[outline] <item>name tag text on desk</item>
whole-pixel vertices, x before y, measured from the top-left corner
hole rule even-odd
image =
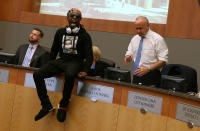
[[[145,94],[129,91],[128,94],[128,99],[127,106],[130,107],[138,109],[146,109],[147,111],[152,113],[161,115],[162,107],[162,105],[163,99],[159,97],[155,96],[153,96]]]
[[[114,92],[114,88],[100,85],[85,83],[81,81],[78,81],[77,95],[80,96],[86,97],[89,98],[94,98],[95,96],[95,99],[106,102],[111,103],[112,103],[113,99]]]
[[[54,77],[50,77],[52,78],[46,78],[45,81],[46,86],[47,90],[52,91],[61,92],[62,86],[62,81],[64,80]],[[36,88],[35,83],[33,79],[33,74],[31,73],[26,73],[25,76],[24,86],[27,87],[29,87]]]
[[[0,82],[3,82],[8,83],[9,76],[9,72],[11,71],[4,69],[0,69]]]
[[[179,102],[177,103],[176,114],[176,119],[179,120],[186,122],[192,122],[195,126],[199,126],[200,128],[200,107],[191,105],[189,104],[187,104]]]

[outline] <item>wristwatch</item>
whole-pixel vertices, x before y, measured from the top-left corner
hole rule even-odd
[[[151,65],[150,64],[147,68],[150,70],[148,71],[152,71]]]

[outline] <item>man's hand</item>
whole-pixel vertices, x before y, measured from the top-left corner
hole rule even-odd
[[[87,74],[86,72],[79,72],[78,75],[78,77],[82,78],[88,75]]]
[[[135,69],[135,75],[140,77],[147,74],[150,70],[146,67],[138,67],[136,71]]]
[[[125,65],[128,61],[129,63],[132,59],[133,58],[129,55],[126,55],[128,56],[125,56],[124,61]]]

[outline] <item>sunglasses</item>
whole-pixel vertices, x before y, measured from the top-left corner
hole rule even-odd
[[[70,13],[69,15],[70,17],[74,17],[75,15],[79,20],[81,17],[81,15],[80,14]]]

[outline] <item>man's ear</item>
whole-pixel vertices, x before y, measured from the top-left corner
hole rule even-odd
[[[69,17],[67,15],[66,20],[67,24],[69,24],[69,23],[68,20],[69,22]]]
[[[43,40],[42,39],[42,37],[39,37],[39,41]]]
[[[67,15],[66,18],[67,22],[69,18]]]

